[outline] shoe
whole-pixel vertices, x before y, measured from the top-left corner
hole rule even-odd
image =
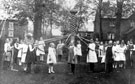
[[[49,75],[51,72],[48,72]]]
[[[51,71],[51,73],[56,73],[53,71]]]
[[[28,70],[26,69],[28,68],[24,68],[24,71]]]
[[[49,74],[52,72],[49,70],[48,73]]]

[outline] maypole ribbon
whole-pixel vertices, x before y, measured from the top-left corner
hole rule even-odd
[[[84,41],[78,36],[77,36],[81,41],[87,45],[89,45]]]
[[[42,40],[46,42],[47,41],[55,41],[66,38],[68,35],[64,36],[53,38],[44,40]]]
[[[71,36],[71,34],[69,34],[65,42],[66,44],[68,40]]]
[[[91,41],[83,37],[80,37],[83,39],[90,42]]]

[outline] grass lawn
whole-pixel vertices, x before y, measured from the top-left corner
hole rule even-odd
[[[43,70],[38,73],[32,73],[34,74],[29,73],[21,72],[23,71],[16,72],[9,70],[1,70],[0,79],[0,84],[135,84],[134,80],[135,78],[135,73],[134,69],[130,70],[132,69],[127,69],[120,72],[114,72],[109,74],[101,73],[88,73],[85,68],[86,67],[82,67],[82,70],[84,70],[84,72],[78,71],[74,75],[72,74],[68,74],[67,68],[66,64],[60,64],[55,66],[55,72],[57,73],[53,74],[48,74],[47,71],[47,67],[45,66],[41,69]]]

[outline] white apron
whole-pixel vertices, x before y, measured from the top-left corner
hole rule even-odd
[[[120,45],[116,45],[115,49],[114,50],[115,58],[114,56],[114,61],[120,61],[119,51],[118,53]]]
[[[105,63],[105,55],[106,55],[105,51],[105,47],[102,45],[100,45],[99,48],[99,57],[102,57],[101,62],[101,63]]]
[[[77,48],[76,53],[77,51],[76,55],[81,56],[82,56],[82,53],[81,44],[77,44],[76,50]]]
[[[17,57],[20,58],[22,57],[23,46],[24,45],[20,44],[18,46],[18,53]]]
[[[25,63],[27,53],[28,47],[29,46],[25,44],[21,44],[23,45],[22,54],[21,62],[24,63]]]
[[[87,63],[97,63],[98,62],[97,57],[95,50],[95,45],[96,47],[95,43],[91,43],[90,45],[89,43],[89,49],[90,47],[87,57]]]

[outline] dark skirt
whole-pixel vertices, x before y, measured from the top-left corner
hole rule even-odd
[[[14,54],[13,59],[13,63],[17,63],[17,61],[18,49],[14,48]]]
[[[26,61],[27,65],[29,63],[35,63],[36,61],[36,50],[33,50],[31,53],[28,47],[28,49],[26,57]]]
[[[131,56],[131,60],[135,62],[135,51],[133,51]]]
[[[113,71],[113,60],[112,47],[108,47],[106,53],[106,72],[109,73]]]
[[[125,56],[126,54],[126,67],[130,67],[131,65],[131,61],[130,50],[127,50]]]

